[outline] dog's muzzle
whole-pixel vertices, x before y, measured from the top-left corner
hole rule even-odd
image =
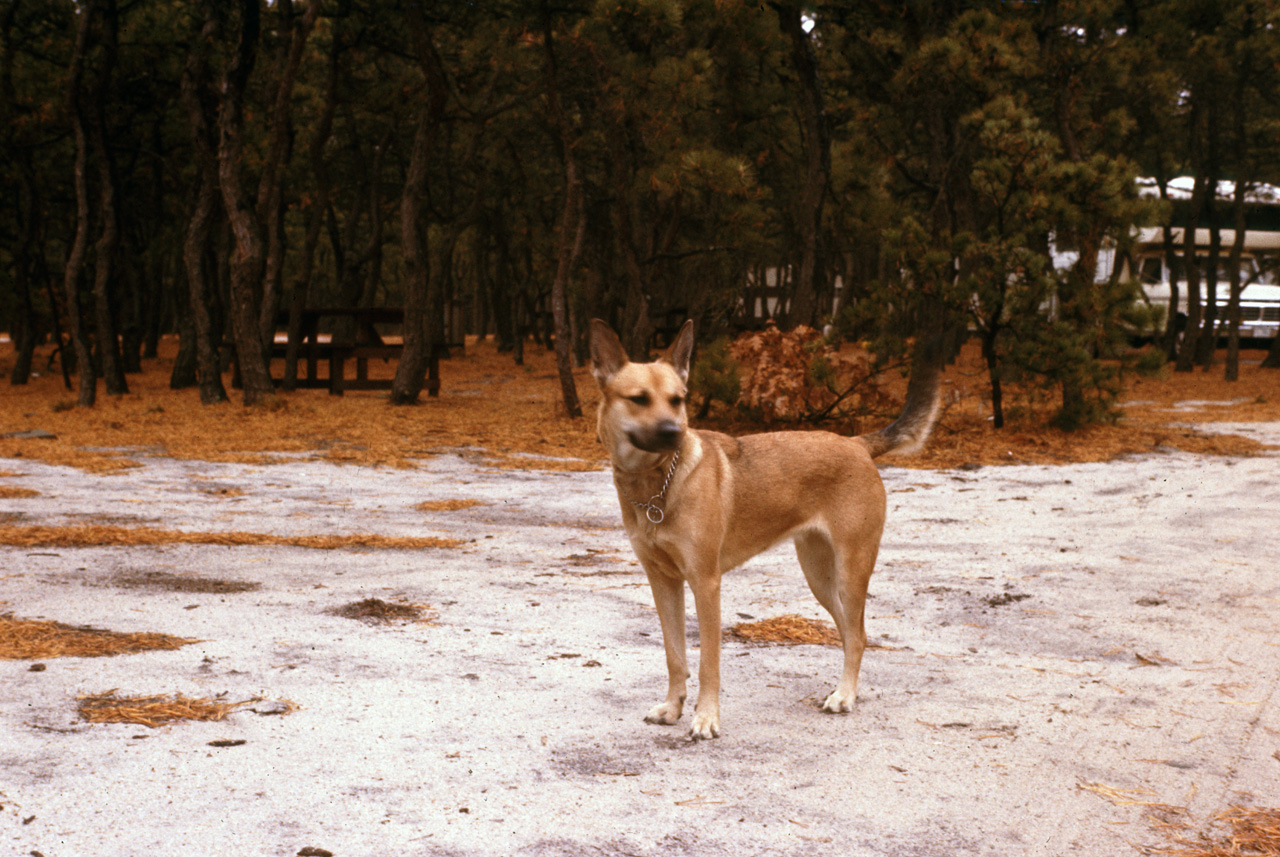
[[[628,433],[628,439],[634,447],[647,452],[668,452],[679,448],[684,432],[683,427],[674,420],[664,420],[642,430],[633,430]]]

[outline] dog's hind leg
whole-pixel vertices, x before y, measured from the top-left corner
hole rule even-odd
[[[686,624],[684,582],[681,578],[646,569],[659,618],[662,632],[668,673],[668,689],[665,701],[651,709],[645,718],[646,723],[672,725],[679,720],[686,697],[686,690],[689,673],[686,657]]]
[[[826,533],[815,531],[805,531],[794,536],[794,542],[801,567],[811,590],[819,602],[839,623],[835,577],[835,557],[834,550]]]
[[[822,707],[827,713],[851,712],[856,699],[861,662],[866,640],[864,621],[866,595],[879,544],[861,545],[852,548],[847,556],[840,556],[825,532],[811,531],[796,536],[795,543],[799,560],[810,587],[817,599],[832,616],[841,636],[843,652],[843,670],[836,688],[827,698]]]

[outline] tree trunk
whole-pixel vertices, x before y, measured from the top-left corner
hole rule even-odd
[[[374,285],[377,281],[382,247],[383,214],[382,205],[382,184],[379,179],[385,154],[390,150],[393,140],[393,132],[390,128],[385,135],[376,142],[367,170],[362,165],[360,177],[351,181],[355,185],[350,208],[340,227],[331,209],[329,218],[331,239],[335,257],[334,265],[338,273],[339,305],[353,307],[372,304]],[[362,246],[358,248],[359,225],[367,211],[369,226]],[[355,335],[355,324],[352,320],[350,324],[340,326],[348,338]]]
[[[339,23],[335,21],[325,91],[324,107],[315,125],[308,147],[308,151],[316,190],[308,209],[303,251],[298,277],[293,287],[290,308],[283,389],[295,390],[301,337],[301,314],[308,304],[314,271],[314,259],[324,224],[331,194],[331,183],[324,150],[332,134],[333,117],[336,111],[340,61],[343,45]]]
[[[830,152],[831,144],[818,66],[809,34],[803,29],[802,6],[797,3],[773,3],[782,32],[789,38],[791,65],[797,77],[795,91],[801,112],[801,125],[805,156],[805,177],[797,209],[796,225],[800,244],[800,265],[795,279],[788,321],[791,326],[802,324],[817,327],[824,313],[819,305],[819,296],[825,292],[822,231],[822,214],[831,171]]]
[[[18,303],[18,313],[13,322],[12,332],[16,358],[10,377],[10,385],[15,386],[27,384],[30,376],[37,336],[37,324],[33,308],[26,260],[15,252],[15,278]]]
[[[1172,226],[1166,225],[1162,229],[1165,235],[1164,242],[1165,268],[1169,273],[1169,293],[1166,322],[1162,346],[1168,362],[1176,361],[1179,348],[1179,335],[1178,308],[1181,288],[1177,276],[1177,264],[1178,254],[1176,245],[1172,238]]]
[[[1206,371],[1211,368],[1217,341],[1218,310],[1217,293],[1221,255],[1221,231],[1214,211],[1210,208],[1210,246],[1206,262],[1205,283],[1203,298],[1203,319],[1201,333],[1197,341],[1195,360],[1196,364]]]
[[[90,225],[90,214],[88,176],[88,140],[85,123],[81,89],[95,7],[91,4],[80,14],[67,87],[68,110],[76,145],[73,170],[76,199],[76,228],[64,271],[64,291],[68,306],[69,336],[74,346],[79,374],[79,389],[77,405],[91,408],[96,402],[96,373],[80,304],[80,288],[83,277]]]
[[[216,332],[213,320],[218,290],[207,262],[219,200],[217,151],[212,123],[213,109],[205,100],[210,91],[207,55],[220,36],[220,22],[212,0],[201,3],[203,22],[198,36],[192,43],[181,80],[181,96],[188,118],[199,174],[199,183],[195,204],[185,231],[183,247],[183,261],[189,294],[188,306],[196,343],[196,373],[202,404],[213,404],[229,400],[222,381],[218,348],[221,338],[220,325]]]
[[[392,404],[412,404],[418,401],[433,344],[429,341],[426,329],[426,318],[429,307],[428,296],[429,269],[426,248],[419,224],[422,194],[425,188],[426,174],[436,118],[428,107],[424,108],[416,131],[401,201],[401,246],[405,269],[403,350],[393,383],[390,399]]]
[[[1239,363],[1239,347],[1240,341],[1239,330],[1241,318],[1240,299],[1244,284],[1241,278],[1241,262],[1246,232],[1245,203],[1245,195],[1248,184],[1243,178],[1238,176],[1233,203],[1233,224],[1235,233],[1228,259],[1229,291],[1228,303],[1225,309],[1228,341],[1224,378],[1228,381],[1238,381]]]
[[[193,315],[190,309],[189,288],[185,294],[181,289],[176,293],[179,346],[170,372],[169,385],[170,390],[181,390],[197,385],[199,380],[197,335]]]
[[[39,327],[32,297],[32,284],[35,269],[34,258],[40,251],[38,240],[40,209],[38,201],[38,187],[29,163],[24,163],[21,172],[21,186],[19,190],[20,232],[14,248],[13,268],[20,309],[18,336],[14,338],[18,356],[10,377],[10,385],[24,385],[29,381]],[[56,305],[51,305],[52,310],[56,316]]]
[[[490,227],[494,235],[496,273],[491,279],[492,312],[499,353],[514,352],[517,344],[517,327],[515,319],[517,308],[515,265],[512,260],[509,232],[501,220],[502,214],[498,213],[490,219]]]
[[[13,247],[13,268],[19,313],[12,331],[17,358],[10,376],[10,385],[25,385],[29,381],[36,343],[38,326],[31,293],[32,260],[36,251],[37,218],[40,210],[36,202],[36,186],[26,146],[19,147],[15,142],[16,133],[14,123],[16,96],[12,82],[13,52],[12,30],[19,3],[12,2],[7,5],[0,21],[0,132],[3,136],[3,150],[11,157],[21,158],[18,170],[21,187],[17,189],[18,235]]]
[[[227,401],[228,397],[222,381],[219,348],[221,337],[221,325],[215,325],[216,291],[207,261],[212,228],[218,212],[218,192],[215,168],[211,164],[203,166],[196,206],[186,230],[183,249],[183,257],[189,293],[189,307],[196,339],[197,376],[202,404],[211,404]]]
[[[1280,369],[1280,336],[1276,336],[1273,340],[1266,356],[1261,364],[1261,368],[1274,369]]]
[[[544,0],[542,7],[545,60],[545,80],[549,117],[558,137],[565,177],[564,199],[558,238],[559,246],[551,297],[555,331],[555,347],[557,368],[565,410],[571,418],[582,417],[582,410],[572,372],[572,341],[570,332],[567,294],[568,282],[581,247],[584,224],[582,214],[582,190],[572,136],[561,102],[549,3]]]
[[[444,70],[420,8],[412,3],[407,10],[406,18],[416,53],[426,81],[426,97],[416,130],[400,205],[402,254],[405,267],[404,346],[389,398],[392,404],[412,404],[417,402],[436,345],[428,325],[428,315],[431,310],[429,264],[420,217],[429,164],[437,131],[446,106],[447,84]]]
[[[1197,175],[1190,205],[1190,216],[1184,228],[1183,245],[1183,264],[1187,281],[1187,317],[1184,329],[1184,336],[1175,366],[1175,371],[1188,372],[1193,371],[1201,322],[1200,268],[1196,252],[1196,237],[1207,185],[1210,193],[1215,192],[1217,176],[1209,177],[1210,185],[1203,175]]]
[[[610,122],[608,131],[611,153],[609,169],[614,189],[611,205],[614,239],[622,261],[626,285],[622,324],[619,329],[621,341],[633,360],[647,360],[650,340],[654,329],[650,316],[648,289],[649,284],[635,247],[635,229],[632,213],[632,191],[627,144],[622,127],[616,122]]]
[[[245,405],[257,404],[273,394],[274,390],[259,324],[261,305],[257,294],[262,282],[265,260],[261,225],[244,189],[242,168],[245,91],[256,59],[260,29],[260,8],[258,0],[241,0],[239,30],[235,51],[225,71],[219,109],[219,181],[224,207],[234,238],[230,275],[230,317]]]
[[[285,249],[284,210],[284,174],[292,146],[293,136],[290,119],[290,105],[297,73],[306,43],[314,27],[319,8],[319,0],[307,0],[307,6],[300,21],[294,23],[292,0],[277,0],[276,7],[281,23],[279,31],[287,36],[281,40],[279,57],[276,64],[277,80],[270,124],[271,136],[258,187],[256,214],[259,222],[265,225],[266,235],[262,295],[259,324],[264,347],[270,348],[276,326],[276,320],[280,305]]]
[[[103,32],[101,62],[95,78],[94,91],[88,101],[88,138],[97,173],[101,235],[95,243],[93,292],[95,297],[95,320],[97,331],[97,341],[106,393],[114,395],[128,393],[113,310],[113,291],[119,291],[116,281],[116,264],[120,239],[115,171],[111,154],[106,143],[103,107],[116,58],[118,18],[115,0],[95,0],[94,6],[99,6]]]
[[[1246,46],[1235,71],[1232,109],[1233,123],[1233,156],[1236,172],[1236,183],[1232,209],[1234,236],[1229,256],[1228,266],[1230,289],[1226,311],[1228,344],[1224,380],[1237,382],[1239,373],[1240,299],[1244,285],[1241,281],[1241,263],[1247,226],[1245,206],[1248,169],[1248,138],[1246,124],[1245,88],[1251,73],[1251,54]],[[1251,15],[1246,35],[1253,34]],[[1249,45],[1249,38],[1241,39],[1241,44]]]

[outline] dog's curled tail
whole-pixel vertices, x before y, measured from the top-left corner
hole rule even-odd
[[[896,420],[880,430],[860,436],[868,448],[873,458],[892,453],[909,454],[919,451],[925,445],[936,423],[941,407],[941,373],[939,368],[930,367],[923,370],[917,369],[909,384],[903,410]]]

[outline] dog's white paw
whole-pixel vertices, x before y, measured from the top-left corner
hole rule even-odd
[[[856,691],[852,692],[844,691],[838,688],[827,697],[822,707],[822,711],[826,713],[847,713],[853,711],[856,700]]]
[[[694,741],[717,738],[720,732],[719,713],[713,714],[696,713],[694,717],[689,737]]]
[[[677,723],[681,715],[682,705],[665,702],[651,709],[644,719],[646,723],[658,725],[673,725]]]

